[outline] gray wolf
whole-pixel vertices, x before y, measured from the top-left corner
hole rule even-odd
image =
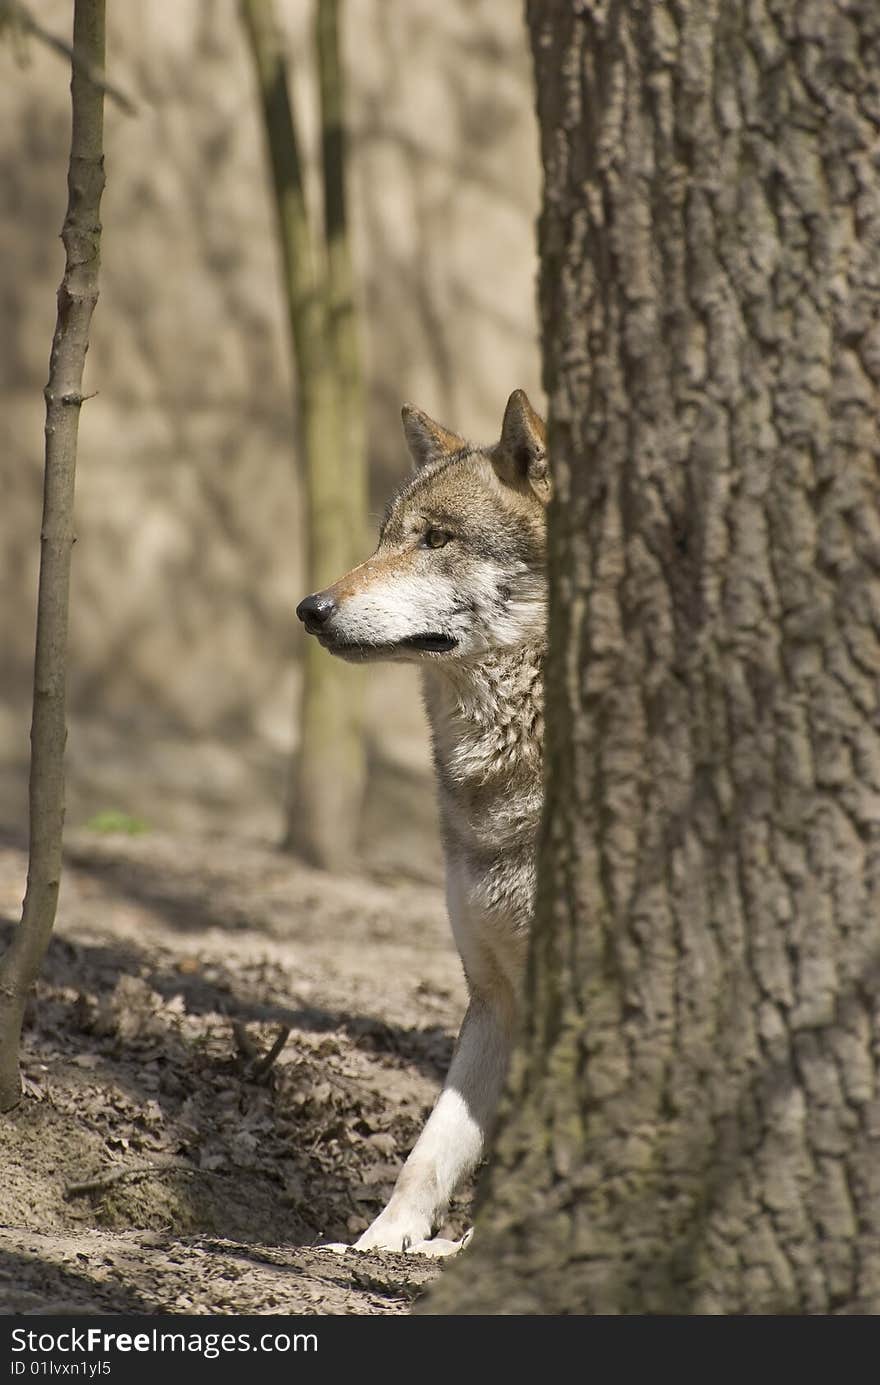
[[[546,639],[546,509],[550,488],[544,424],[520,389],[508,401],[498,444],[476,447],[409,405],[401,413],[415,472],[391,501],[382,521],[377,552],[330,587],[301,601],[296,614],[329,652],[350,661],[403,660],[419,663],[432,735],[445,859],[448,911],[470,998],[447,1079],[429,1120],[401,1172],[387,1206],[356,1243],[356,1248],[435,1253],[454,1244],[429,1239],[441,1224],[454,1189],[481,1158],[491,1130],[515,1032],[534,892],[536,839],[542,807],[543,667]]]

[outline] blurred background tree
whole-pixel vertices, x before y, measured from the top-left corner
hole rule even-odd
[[[345,74],[340,49],[339,0],[317,0],[315,15],[315,56],[319,74],[323,216],[321,222],[308,205],[299,139],[288,82],[288,66],[272,0],[241,0],[241,12],[255,66],[273,182],[297,390],[299,448],[306,501],[303,523],[308,554],[303,595],[328,586],[365,556],[367,495],[363,388],[346,204]],[[363,680],[359,672],[331,658],[312,640],[304,641],[298,743],[292,767],[285,843],[312,863],[324,867],[355,857],[366,782],[362,726]]]
[[[254,69],[237,6],[179,0],[172,6],[109,6],[107,20],[114,79],[137,103],[137,118],[107,122],[107,161],[114,170],[103,203],[101,331],[89,359],[102,390],[83,415],[81,444],[90,456],[78,479],[78,538],[71,599],[67,824],[73,829],[126,816],[157,832],[229,832],[277,842],[291,795],[289,766],[300,740],[301,675],[294,606],[307,589],[304,486],[289,464],[299,418],[289,372],[289,326],[279,282],[279,246]],[[348,0],[345,11],[350,235],[359,277],[370,479],[369,523],[356,559],[370,549],[388,493],[409,471],[398,411],[408,397],[477,438],[493,437],[499,408],[515,384],[540,397],[534,299],[538,158],[526,35],[504,0],[488,0],[475,11],[469,0]],[[39,525],[45,343],[52,334],[52,285],[62,273],[56,230],[62,219],[67,114],[59,57],[31,41],[23,69],[12,46],[0,44],[0,246],[4,267],[0,305],[4,349],[0,380],[0,586],[4,594],[4,651],[0,666],[0,830],[17,834],[26,818],[29,704],[36,574],[32,537]],[[370,869],[435,877],[440,871],[429,754],[417,678],[405,665],[368,671],[363,714],[370,794],[360,836]],[[321,106],[313,5],[276,0],[275,13],[292,66],[294,121],[301,143],[303,182],[316,228],[323,196]],[[47,30],[70,33],[70,0],[42,0],[38,19]]]

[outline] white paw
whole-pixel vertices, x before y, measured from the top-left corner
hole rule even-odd
[[[430,1225],[426,1220],[389,1217],[384,1212],[367,1229],[354,1245],[355,1250],[386,1250],[399,1253],[409,1251],[414,1245],[423,1243],[429,1238]]]
[[[384,1245],[374,1237],[368,1245],[363,1243],[374,1228],[370,1227],[353,1247],[345,1243],[325,1243],[317,1245],[315,1249],[343,1255],[352,1250],[366,1251],[373,1250],[394,1250],[399,1253],[418,1254],[433,1258],[440,1258],[456,1254],[466,1247],[472,1239],[474,1232],[472,1227],[459,1240],[454,1240],[437,1237],[424,1239],[414,1242],[403,1237],[400,1244],[390,1245]]]
[[[461,1239],[453,1240],[416,1233],[416,1229],[421,1229],[416,1222],[406,1222],[398,1218],[386,1218],[384,1212],[363,1234],[352,1248],[359,1251],[386,1250],[398,1253],[416,1254],[439,1258],[457,1253],[469,1243],[473,1235],[473,1228],[469,1229]]]
[[[473,1234],[472,1227],[464,1236],[457,1240],[446,1239],[438,1237],[421,1241],[408,1246],[407,1253],[412,1254],[418,1254],[434,1258],[441,1258],[459,1253],[471,1241]]]

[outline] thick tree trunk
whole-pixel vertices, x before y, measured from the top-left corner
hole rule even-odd
[[[298,139],[283,52],[272,0],[240,0],[255,66],[273,179],[296,380],[307,542],[306,589],[313,592],[331,584],[361,556],[359,544],[364,528],[362,458],[355,458],[350,474],[344,410],[337,377],[337,353],[329,309],[328,269],[309,222]],[[352,856],[357,838],[363,797],[364,757],[361,724],[361,681],[356,672],[329,657],[311,640],[305,643],[299,722],[300,746],[292,766],[286,844],[314,863],[325,866]]]
[[[880,171],[877,152],[880,12],[873,0],[840,5],[646,0],[616,6],[535,0],[529,5],[546,182],[541,234],[541,296],[554,480],[546,808],[525,1030],[473,1250],[443,1278],[428,1311],[480,1313],[880,1313],[880,494],[877,421],[880,405]]]
[[[66,739],[65,708],[69,580],[74,531],[74,486],[82,381],[91,318],[98,295],[100,240],[100,204],[104,183],[103,156],[103,89],[89,74],[103,72],[105,43],[104,0],[75,0],[73,44],[75,52],[85,60],[72,67],[72,137],[68,178],[69,200],[62,235],[67,261],[58,294],[58,312],[46,389],[45,468],[31,741],[29,870],[21,922],[0,964],[0,1111],[11,1108],[20,1097],[19,1044],[25,1005],[49,942],[55,916],[60,881],[64,804],[63,758]]]

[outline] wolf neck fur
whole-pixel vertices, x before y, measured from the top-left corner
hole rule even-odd
[[[499,836],[527,841],[536,832],[541,812],[541,772],[543,745],[543,686],[544,642],[536,642],[505,650],[496,650],[479,660],[441,663],[425,671],[424,686],[440,788],[441,811],[447,827],[465,844],[477,849],[492,842],[500,846]]]

